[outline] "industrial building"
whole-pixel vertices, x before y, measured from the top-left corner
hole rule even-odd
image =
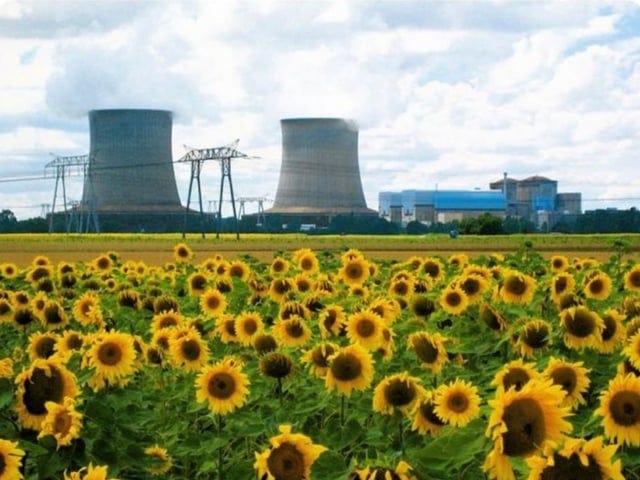
[[[291,118],[281,120],[282,142],[282,160],[278,185],[273,207],[265,211],[267,218],[277,216],[285,221],[322,226],[328,224],[333,216],[340,215],[377,216],[377,212],[367,207],[361,182],[358,155],[358,128],[354,121],[337,118]]]

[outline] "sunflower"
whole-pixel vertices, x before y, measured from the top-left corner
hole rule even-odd
[[[79,298],[74,303],[72,312],[76,320],[83,325],[86,326],[94,324],[95,325],[102,326],[104,322],[100,304],[100,299],[96,293],[92,291],[87,291]]]
[[[14,363],[12,357],[8,357],[0,359],[0,378],[4,378],[13,379],[13,367]]]
[[[550,294],[552,299],[555,303],[559,305],[562,298],[565,295],[572,292],[575,287],[576,283],[574,277],[570,273],[566,272],[561,272],[553,276],[550,283]]]
[[[469,259],[467,255],[463,253],[456,253],[449,256],[448,260],[448,264],[456,268],[461,269],[465,267],[469,263]]]
[[[154,299],[153,304],[153,310],[155,314],[159,313],[172,310],[177,313],[181,312],[180,311],[180,304],[177,299],[169,295],[159,295]]]
[[[14,308],[12,303],[9,299],[5,298],[0,298],[0,323],[7,322],[12,322],[14,313]]]
[[[458,378],[452,383],[442,385],[437,388],[434,394],[434,412],[439,418],[448,424],[458,427],[463,427],[480,415],[479,407],[481,400],[477,392],[477,387],[464,380]]]
[[[342,332],[346,331],[346,316],[344,312],[344,308],[338,304],[331,304],[326,306],[324,310],[320,313],[319,318],[320,332],[323,338],[326,338],[330,336],[337,336]]]
[[[338,272],[338,276],[342,281],[348,285],[361,285],[368,279],[369,273],[368,262],[362,258],[354,258],[345,262],[344,262]]]
[[[390,326],[394,323],[401,313],[401,307],[397,300],[384,296],[375,299],[370,303],[367,309],[382,318],[385,325]],[[416,301],[416,311],[421,314],[426,313],[430,306],[421,301]]]
[[[414,292],[414,282],[413,278],[399,278],[391,281],[388,291],[388,294],[394,297],[407,297]]]
[[[380,381],[374,390],[373,405],[373,410],[386,415],[393,415],[397,410],[406,416],[413,409],[424,390],[420,383],[420,378],[409,376],[407,371],[400,373],[387,376]]]
[[[205,365],[208,360],[209,354],[209,349],[206,343],[202,339],[199,333],[194,328],[185,328],[178,336],[176,330],[169,340],[169,350],[173,364],[177,366],[183,366],[188,371],[198,371]]]
[[[174,327],[179,328],[184,325],[184,317],[179,313],[172,309],[163,311],[154,315],[151,320],[151,331],[154,333],[160,330],[166,329]]]
[[[187,279],[188,292],[192,296],[198,297],[204,293],[207,288],[207,286],[209,279],[208,275],[202,272],[197,271],[191,274]]]
[[[469,301],[465,292],[458,286],[448,285],[442,292],[439,299],[439,304],[445,311],[451,315],[460,315],[465,312],[469,305]]]
[[[63,480],[116,480],[114,479],[107,479],[108,467],[106,466],[95,466],[95,468],[91,462],[88,467],[84,467],[77,471],[72,471],[67,475],[66,471],[65,471]]]
[[[243,406],[246,402],[249,391],[248,386],[250,382],[237,360],[228,357],[211,366],[207,366],[202,369],[195,382],[196,392],[196,399],[198,403],[207,402],[210,410],[219,415],[225,415]]]
[[[364,310],[353,314],[348,317],[346,329],[348,337],[352,343],[358,344],[370,351],[374,351],[382,345],[382,329],[384,325],[381,318],[377,315],[367,310]]]
[[[429,298],[425,295],[421,294],[414,294],[409,301],[409,307],[412,312],[416,317],[420,319],[427,320],[432,313],[436,310],[436,304]]]
[[[303,248],[293,252],[292,259],[300,270],[310,275],[317,273],[319,271],[320,267],[318,259],[315,254],[311,249]]]
[[[53,330],[63,328],[68,324],[68,318],[62,305],[57,301],[50,300],[46,304],[42,313],[42,321],[46,329]]]
[[[30,298],[28,293],[22,290],[12,292],[11,296],[14,306],[18,307],[20,306],[24,307],[30,305]]]
[[[294,347],[303,346],[310,340],[312,333],[304,320],[295,314],[286,320],[278,320],[273,327],[273,331],[280,344],[284,346]]]
[[[0,478],[3,480],[20,480],[24,478],[21,469],[22,462],[26,452],[18,447],[18,442],[13,442],[8,440],[0,439],[0,464],[1,468],[0,473]]]
[[[351,285],[349,288],[348,292],[348,296],[353,297],[360,297],[365,300],[369,298],[370,294],[370,290],[366,287],[360,284],[355,284],[357,285]]]
[[[233,316],[229,315],[222,315],[216,319],[215,328],[215,332],[220,336],[220,340],[224,343],[230,343],[238,341],[237,333],[235,329],[235,320]]]
[[[325,379],[325,387],[330,391],[336,389],[339,394],[349,397],[353,389],[362,391],[369,387],[373,379],[374,370],[373,365],[374,362],[369,353],[362,347],[358,345],[350,345],[340,349],[333,355],[329,357],[329,367]]]
[[[523,386],[531,380],[540,378],[540,373],[535,370],[535,365],[532,363],[525,364],[522,359],[517,359],[506,364],[495,374],[491,384],[492,385],[496,386],[498,391],[505,391],[512,387],[519,391]]]
[[[289,293],[297,291],[296,290],[295,284],[290,278],[285,277],[281,278],[276,278],[271,281],[269,289],[269,294],[272,299],[276,302],[282,302]]]
[[[33,284],[31,285],[37,286],[38,282],[43,279],[49,279],[53,276],[53,272],[51,266],[47,265],[40,265],[34,267],[27,272],[26,279]]]
[[[612,282],[610,277],[605,273],[601,271],[597,271],[587,277],[583,289],[585,297],[598,300],[604,300],[608,298],[612,290]]]
[[[470,304],[476,303],[489,288],[489,281],[481,275],[474,273],[467,273],[458,278],[456,282],[457,284],[466,294]]]
[[[17,307],[13,313],[13,317],[12,318],[14,326],[21,330],[25,330],[32,324],[39,319],[30,307]]]
[[[32,309],[34,313],[38,318],[42,319],[42,315],[45,307],[49,300],[48,295],[44,292],[38,292],[32,298],[30,303]],[[1,312],[0,317],[1,319]]]
[[[271,446],[261,453],[255,453],[256,460],[253,467],[257,470],[258,477],[262,480],[303,480],[311,478],[311,466],[315,461],[327,448],[321,445],[314,444],[310,438],[302,434],[296,433],[291,433],[291,425],[279,425],[280,434],[270,438]]]
[[[536,319],[528,319],[523,325],[517,334],[515,342],[515,347],[519,350],[520,354],[526,357],[535,357],[536,353],[550,344],[551,340],[551,333],[552,329],[550,324],[544,320]]]
[[[29,342],[28,350],[31,361],[38,359],[46,359],[52,356],[55,352],[55,346],[59,338],[56,334],[50,333],[35,332],[29,337],[28,344]]]
[[[318,275],[312,289],[316,292],[327,295],[331,295],[335,292],[335,288],[333,284],[332,279],[325,275]]]
[[[275,351],[278,347],[277,341],[273,335],[266,333],[257,333],[253,338],[252,345],[254,349],[258,355],[263,355],[270,352]]]
[[[601,340],[601,335],[604,328],[604,322],[600,316],[595,312],[583,306],[569,308],[562,311],[560,315],[561,324],[564,329],[564,344],[570,348],[574,348],[595,347]]]
[[[16,376],[15,381],[16,386],[15,407],[20,423],[24,428],[39,431],[47,412],[45,404],[49,401],[60,403],[67,397],[75,398],[80,392],[76,384],[76,377],[57,360],[50,358],[48,359],[38,359],[32,362],[31,366]]]
[[[306,351],[301,359],[302,362],[308,364],[312,373],[317,377],[321,378],[325,378],[327,372],[329,367],[329,357],[338,351],[339,347],[336,343],[326,342],[317,345],[313,348]]]
[[[507,303],[526,304],[532,301],[536,288],[536,283],[534,278],[518,271],[510,271],[505,273],[502,286],[500,290],[501,299]]]
[[[244,345],[248,346],[252,344],[253,340],[257,334],[261,333],[264,327],[261,315],[256,312],[244,312],[235,317],[235,329],[238,340]]]
[[[187,244],[183,243],[177,243],[173,248],[173,255],[175,262],[179,264],[186,263],[190,262],[194,255],[192,250]]]
[[[607,390],[600,394],[600,406],[594,413],[604,418],[602,421],[606,437],[617,443],[628,444],[635,447],[640,446],[640,378],[630,373],[626,375],[618,375],[610,380]]]
[[[233,278],[238,278],[239,280],[246,281],[249,277],[251,273],[251,269],[247,263],[241,260],[234,260],[230,262],[228,270],[228,275]]]
[[[310,291],[313,287],[313,283],[309,276],[305,273],[297,273],[293,278],[293,283],[294,281],[296,291],[302,293]]]
[[[58,403],[49,401],[45,403],[47,413],[41,425],[41,429],[38,438],[50,435],[54,437],[58,447],[67,446],[71,444],[72,440],[79,438],[82,427],[82,419],[83,415],[75,410],[76,401],[71,397],[65,397],[61,403]]]
[[[621,460],[613,461],[613,457],[618,447],[617,445],[604,445],[603,438],[599,436],[589,440],[568,438],[564,440],[562,447],[545,449],[542,456],[537,455],[527,458],[526,462],[530,469],[528,480],[562,480],[570,478],[578,478],[588,480],[625,480],[621,470]]]
[[[412,468],[406,461],[400,461],[395,469],[379,466],[368,466],[361,469],[355,469],[348,479],[359,480],[418,480],[412,473]]]
[[[112,260],[107,254],[102,254],[92,260],[91,265],[94,269],[100,271],[105,272],[103,271],[108,271],[112,268],[113,264]]]
[[[640,291],[640,264],[635,264],[629,271],[625,273],[624,278],[624,286],[626,290],[636,291]]]
[[[290,264],[285,258],[281,257],[276,257],[271,263],[269,269],[269,273],[273,276],[278,276],[285,275],[290,268]]]
[[[151,475],[156,476],[167,473],[172,467],[172,459],[165,448],[161,448],[158,444],[145,448],[144,453],[153,459],[153,466],[147,468],[147,470]]]
[[[591,383],[588,375],[591,369],[583,368],[583,362],[568,362],[551,357],[548,362],[546,369],[543,371],[543,375],[552,380],[554,384],[561,386],[566,395],[561,406],[568,406],[573,409],[582,404],[587,403],[583,396],[588,389]]]
[[[438,374],[444,365],[448,360],[447,352],[445,348],[445,343],[449,340],[438,333],[431,333],[424,331],[420,332],[415,332],[409,335],[407,342],[407,346],[414,351],[422,367],[429,369],[433,374]]]
[[[119,306],[131,308],[135,310],[139,310],[141,306],[141,301],[140,296],[138,292],[132,289],[127,289],[119,291],[117,298],[117,302]]]
[[[59,357],[68,359],[74,352],[79,352],[83,345],[84,341],[83,335],[81,333],[74,330],[66,330],[58,340],[54,348],[55,348],[56,353]]]
[[[495,399],[489,401],[492,411],[485,434],[494,441],[494,447],[487,457],[482,470],[488,472],[489,478],[495,478],[499,480],[514,479],[512,468],[507,457],[527,457],[544,448],[550,442],[559,442],[565,434],[572,430],[572,425],[564,419],[571,413],[569,409],[561,406],[565,393],[559,385],[554,385],[551,380],[531,380],[519,390],[512,388],[498,393]]]
[[[479,316],[482,321],[491,329],[495,331],[501,332],[506,330],[508,325],[506,320],[502,314],[493,306],[488,303],[484,302],[479,305]]]
[[[423,391],[416,404],[413,412],[412,413],[412,430],[417,430],[421,436],[427,433],[434,437],[439,436],[443,428],[447,423],[440,418],[435,414],[434,391]]]
[[[222,316],[227,306],[227,301],[226,296],[217,289],[213,287],[208,287],[200,297],[200,301],[199,301],[202,312],[211,317],[216,318]]]
[[[266,376],[280,380],[293,374],[294,370],[294,365],[291,359],[285,354],[274,351],[267,353],[260,358],[259,365],[260,371]]]
[[[570,267],[570,261],[566,256],[562,255],[552,255],[550,261],[550,266],[552,271],[557,273],[562,272],[566,270]]]
[[[113,331],[98,336],[85,354],[83,364],[96,370],[94,376],[99,384],[102,384],[101,380],[107,381],[113,384],[123,384],[127,382],[129,377],[135,372],[135,366],[134,364],[136,355],[133,338],[130,334]]]
[[[425,275],[431,279],[434,285],[440,282],[444,277],[444,266],[442,262],[437,258],[433,257],[428,257],[424,259],[420,268]]]
[[[279,310],[279,318],[283,320],[287,320],[293,316],[297,316],[305,320],[309,320],[311,313],[307,307],[302,303],[294,301],[288,301],[281,303]]]
[[[0,277],[8,279],[12,279],[16,277],[19,273],[19,269],[15,263],[6,262],[1,264],[0,265]]]

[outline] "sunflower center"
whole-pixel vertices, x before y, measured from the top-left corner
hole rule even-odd
[[[329,345],[321,346],[315,348],[312,353],[312,360],[314,364],[318,367],[324,368],[328,367],[328,357],[332,355],[335,351],[333,347]]]
[[[367,318],[364,318],[357,322],[356,331],[359,337],[367,338],[372,336],[376,332],[376,328],[375,324],[372,320]]]
[[[290,286],[288,282],[284,280],[276,280],[274,283],[274,291],[279,294],[283,294],[287,293],[290,289]]]
[[[168,328],[173,326],[177,326],[178,322],[176,318],[172,317],[163,317],[159,323],[160,330],[161,329]]]
[[[274,352],[265,355],[260,362],[260,370],[266,375],[273,378],[283,378],[291,373],[293,365],[290,359],[285,355]]]
[[[189,339],[182,342],[181,349],[184,358],[188,361],[194,361],[199,358],[202,351],[201,347],[198,341],[194,339]]]
[[[527,285],[523,278],[519,276],[510,276],[506,281],[504,286],[507,291],[512,294],[519,296],[524,294],[527,289]]]
[[[462,289],[468,294],[466,295],[472,296],[476,294],[480,291],[480,283],[477,279],[468,277],[461,284]]]
[[[162,358],[160,353],[157,349],[153,348],[149,348],[146,353],[146,357],[149,363],[153,364],[158,365],[162,363]]]
[[[556,295],[562,294],[567,288],[568,284],[567,278],[563,276],[560,277],[555,280],[554,284],[554,288]]]
[[[576,387],[577,383],[577,377],[576,373],[573,368],[567,367],[559,367],[554,370],[551,374],[552,379],[554,384],[560,385],[567,395],[571,395],[574,391]]]
[[[327,330],[330,330],[336,321],[337,320],[336,313],[334,310],[329,310],[325,311],[327,312],[323,320],[323,324]]]
[[[213,310],[217,309],[220,305],[220,299],[216,296],[213,295],[208,297],[206,301],[207,303],[207,307],[212,310]]]
[[[598,278],[596,278],[590,282],[588,287],[591,293],[596,295],[602,293],[604,289],[604,285],[602,280]]]
[[[524,343],[528,346],[533,349],[542,348],[547,344],[548,340],[548,329],[543,326],[533,326],[529,328],[526,328],[523,334],[522,339]]]
[[[401,407],[409,404],[416,398],[416,389],[412,382],[410,382],[403,380],[392,380],[387,386],[384,391],[384,396],[387,403],[396,407]]]
[[[589,462],[586,466],[582,464],[579,456],[575,452],[568,458],[558,454],[554,454],[554,462],[552,466],[545,467],[540,477],[540,480],[599,480],[603,478],[601,470],[596,460],[590,455],[587,456]]]
[[[6,468],[6,460],[5,462],[4,454],[0,454],[0,474],[1,476],[4,472]]]
[[[503,417],[503,421],[506,425],[507,431],[503,434],[504,454],[510,456],[525,456],[534,451],[537,447],[541,445],[545,438],[545,422],[544,413],[539,404],[535,400],[528,398],[524,398],[515,401],[504,409]]]
[[[68,433],[72,425],[72,419],[70,415],[66,411],[62,411],[56,415],[53,426],[53,431],[58,434],[65,435]]]
[[[469,404],[469,400],[467,396],[462,393],[455,393],[447,398],[447,407],[451,410],[457,413],[461,413],[465,412],[468,408]]]
[[[57,368],[53,366],[49,366],[49,370],[50,376],[47,376],[46,370],[39,368],[35,368],[30,378],[23,383],[25,391],[23,397],[24,404],[29,413],[33,415],[42,415],[46,413],[45,402],[50,401],[58,403],[62,402],[64,391],[64,380],[61,374]]]
[[[347,277],[351,279],[358,279],[362,277],[364,272],[362,266],[356,263],[352,263],[346,268],[345,272]]]
[[[313,269],[314,265],[314,263],[312,259],[308,257],[303,257],[300,261],[299,265],[301,269],[306,271],[311,270]]]
[[[500,322],[500,318],[494,310],[485,304],[480,306],[480,317],[487,326],[493,330],[501,330],[502,326]]]
[[[36,346],[35,350],[39,358],[45,359],[50,357],[54,352],[54,346],[56,342],[55,338],[49,337],[42,337],[38,342]]]
[[[640,271],[632,271],[628,278],[629,282],[632,286],[637,288],[640,287]]]
[[[93,308],[94,305],[92,301],[87,300],[87,301],[82,302],[80,305],[80,309],[81,313],[85,316],[88,316]]]
[[[416,354],[421,361],[428,364],[434,363],[437,360],[439,351],[436,345],[435,345],[430,341],[426,338],[420,337],[413,341],[413,344]]]
[[[271,451],[267,460],[267,466],[270,473],[278,480],[305,480],[305,461],[303,453],[298,450],[295,445],[285,442]]]
[[[439,265],[434,262],[425,262],[423,265],[423,271],[429,276],[433,278],[437,278],[440,274],[440,270]]]
[[[274,261],[273,265],[272,263],[272,268],[274,272],[281,272],[284,270],[285,266],[284,262],[277,260],[279,261]]]
[[[14,320],[17,324],[21,326],[25,326],[29,324],[35,320],[34,316],[30,309],[26,308],[22,308],[15,311]],[[2,314],[0,311],[0,315]],[[1,308],[1,303],[0,306]]]
[[[454,291],[452,292],[447,293],[446,297],[446,301],[447,305],[454,307],[456,307],[460,305],[462,301],[462,299],[461,295],[457,292]]]
[[[420,405],[420,411],[421,415],[431,423],[435,425],[443,426],[447,424],[441,420],[435,413],[434,408],[435,408],[434,404],[430,401],[427,402]]]
[[[105,342],[99,347],[98,352],[98,358],[101,363],[105,365],[112,366],[117,365],[122,359],[123,353],[119,345],[109,342]]]
[[[345,382],[351,381],[356,379],[361,375],[363,367],[361,362],[355,355],[348,353],[344,353],[337,356],[333,361],[331,365],[331,373],[337,380]]]
[[[629,426],[637,424],[640,420],[640,394],[632,391],[624,390],[613,395],[609,407],[612,417],[616,424],[624,426]]]
[[[430,315],[435,310],[435,306],[433,302],[427,298],[423,297],[419,297],[412,303],[412,309],[415,315],[421,317],[426,317]]]
[[[11,310],[11,306],[7,301],[4,301],[0,302],[0,315],[4,315],[10,312]]]
[[[302,337],[304,333],[304,329],[302,325],[299,321],[293,320],[286,320],[287,324],[286,326],[286,330],[289,336],[293,338],[298,338]]]
[[[406,282],[400,281],[401,282],[396,282],[394,285],[393,291],[398,295],[403,296],[407,294],[408,292],[408,285]]]
[[[236,389],[236,382],[233,376],[224,372],[220,372],[210,378],[207,388],[210,395],[215,398],[224,400],[230,398],[234,393]]]
[[[513,368],[503,377],[503,381],[502,381],[504,389],[507,390],[511,387],[514,387],[517,392],[530,380],[530,376],[524,369],[520,368]]]
[[[403,480],[397,473],[392,470],[384,468],[377,468],[371,472],[367,478],[374,480]]]
[[[594,316],[588,310],[580,309],[576,309],[574,315],[566,315],[565,320],[565,325],[570,334],[574,335],[575,337],[584,338],[590,335],[594,332],[596,326]]]
[[[252,335],[257,331],[258,327],[258,325],[254,318],[249,318],[248,320],[247,318],[243,324],[243,327],[246,334],[251,335]]]
[[[45,319],[47,324],[58,324],[63,322],[63,319],[60,313],[60,310],[57,304],[45,307],[44,314]]]

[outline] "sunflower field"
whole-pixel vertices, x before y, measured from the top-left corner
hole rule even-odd
[[[358,249],[276,251],[267,262],[248,255],[231,260],[219,254],[199,259],[185,242],[173,246],[173,261],[158,267],[123,259],[113,250],[87,261],[52,263],[46,255],[36,255],[26,268],[0,257],[0,479],[54,479],[77,480],[136,479],[381,480],[464,479],[528,480],[640,478],[640,266],[618,250],[607,261],[540,254],[525,245],[515,253],[482,255],[471,259],[465,254],[413,256],[405,260],[371,260]]]

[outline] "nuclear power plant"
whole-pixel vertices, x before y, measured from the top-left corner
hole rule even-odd
[[[110,223],[126,224],[136,230],[156,230],[154,223],[166,225],[179,222],[184,212],[177,189],[172,158],[172,112],[163,110],[129,109],[114,109],[110,110],[93,110],[89,112],[90,144],[89,163],[83,189],[82,206],[96,213],[104,227]]]
[[[354,121],[337,118],[292,118],[281,120],[282,142],[282,160],[278,185],[273,207],[265,211],[266,216],[280,215],[293,221],[318,225],[328,224],[332,216],[343,214],[356,215],[376,216],[377,212],[367,208],[360,176],[358,153],[358,128]]]

